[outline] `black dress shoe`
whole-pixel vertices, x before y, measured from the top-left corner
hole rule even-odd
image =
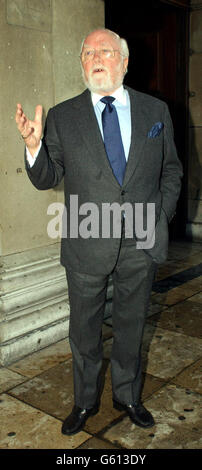
[[[132,422],[141,427],[148,428],[154,426],[155,423],[153,418],[150,412],[147,410],[145,408],[140,402],[136,404],[126,405],[124,405],[120,403],[115,400],[113,400],[113,406],[120,411],[125,410],[129,416]]]
[[[83,409],[77,406],[74,406],[71,413],[65,420],[62,426],[62,434],[69,435],[71,435],[75,434],[80,431],[83,427],[88,417],[96,414],[99,410],[99,406],[97,403],[93,408],[87,409]]]

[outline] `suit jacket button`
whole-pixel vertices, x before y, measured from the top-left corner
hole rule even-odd
[[[121,191],[121,195],[125,195],[125,192],[127,191],[123,190]]]

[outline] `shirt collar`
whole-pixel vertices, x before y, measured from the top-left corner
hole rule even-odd
[[[109,95],[113,97],[123,105],[126,105],[127,100],[126,97],[126,91],[123,86],[122,84],[114,93],[113,93]],[[103,96],[99,94],[92,92],[91,93],[91,97],[93,105],[94,106],[100,101]]]

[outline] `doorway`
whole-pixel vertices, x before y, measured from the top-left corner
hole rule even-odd
[[[179,157],[182,162],[184,170],[184,175],[182,189],[175,216],[170,225],[170,240],[184,238],[186,231],[187,209],[187,171],[188,149],[188,39],[189,11],[185,1],[175,1],[171,2],[156,0],[145,1],[125,0],[105,0],[105,27],[114,31],[127,40],[129,47],[130,54],[128,72],[125,78],[125,84],[137,90],[154,96],[165,101],[168,105],[174,125],[175,139]]]

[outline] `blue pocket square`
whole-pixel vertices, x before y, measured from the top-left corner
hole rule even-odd
[[[152,138],[157,137],[160,133],[164,126],[165,125],[161,122],[157,122],[157,123],[153,125],[150,131],[149,131],[147,136],[150,138]]]

